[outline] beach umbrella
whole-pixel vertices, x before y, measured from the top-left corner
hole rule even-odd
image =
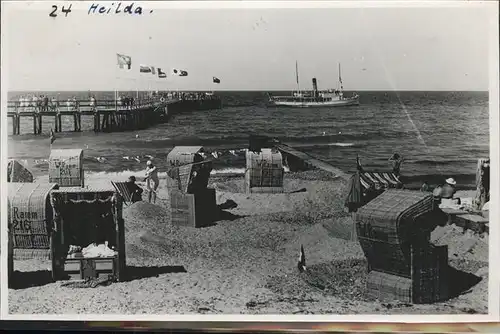
[[[360,172],[358,171],[350,178],[349,192],[345,201],[345,205],[349,210],[349,212],[355,212],[358,208],[362,206],[362,191],[360,179]]]

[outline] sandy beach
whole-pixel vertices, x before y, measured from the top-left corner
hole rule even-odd
[[[128,281],[95,288],[78,289],[62,287],[60,282],[49,283],[49,261],[15,261],[15,269],[21,286],[9,290],[9,313],[18,314],[190,314],[194,313],[229,314],[420,314],[488,313],[488,236],[464,233],[454,225],[436,228],[431,238],[437,243],[449,245],[450,265],[457,269],[480,277],[481,281],[450,300],[430,305],[417,305],[382,302],[368,298],[365,293],[367,266],[361,247],[355,240],[351,215],[342,211],[347,181],[333,178],[324,172],[310,171],[301,173],[288,173],[285,177],[285,191],[290,192],[305,188],[305,192],[277,194],[243,194],[243,176],[225,177],[212,177],[210,183],[217,191],[217,204],[232,200],[238,205],[235,209],[222,211],[216,225],[201,229],[171,226],[165,180],[161,180],[157,205],[139,202],[124,208]],[[304,273],[298,273],[297,264],[301,243],[305,249],[308,270]],[[103,175],[85,180],[90,187],[108,185],[110,179]]]

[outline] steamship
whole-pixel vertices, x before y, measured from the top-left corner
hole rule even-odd
[[[355,93],[349,97],[344,96],[342,78],[341,79],[340,63],[339,66],[339,89],[332,89],[325,91],[318,91],[316,78],[312,78],[313,92],[300,92],[298,73],[298,65],[296,62],[296,71],[297,91],[292,94],[294,95],[286,96],[271,96],[269,93],[269,102],[275,106],[300,107],[327,107],[348,106],[359,105],[359,96]]]

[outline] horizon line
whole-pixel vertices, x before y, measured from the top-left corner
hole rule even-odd
[[[151,92],[155,91],[162,92],[233,92],[275,92],[296,91],[296,89],[220,89],[216,90],[204,89],[184,89],[180,90],[174,89],[166,89],[164,90],[160,89],[156,90],[150,89],[141,89],[137,90],[133,89],[129,90],[116,90],[112,89],[106,90],[90,90],[86,89],[80,90],[68,90],[64,89],[60,90],[45,90],[41,89],[39,90],[9,90],[6,94],[21,92],[115,92],[113,91],[122,92],[138,91],[141,92]],[[466,90],[457,90],[453,89],[445,90],[432,90],[410,89],[393,90],[391,89],[351,89],[342,91],[347,92],[489,92],[489,90],[480,90],[476,89]],[[310,91],[305,89],[301,91]]]

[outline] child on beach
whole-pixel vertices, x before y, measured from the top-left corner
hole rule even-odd
[[[154,204],[156,201],[156,197],[157,189],[159,184],[158,171],[156,166],[154,166],[151,160],[147,160],[146,175],[146,180],[148,192],[148,200],[150,204],[152,199]]]
[[[392,170],[394,174],[398,177],[400,176],[400,169],[402,164],[404,160],[404,158],[397,153],[394,153],[390,159],[388,160],[391,162],[392,166]]]

